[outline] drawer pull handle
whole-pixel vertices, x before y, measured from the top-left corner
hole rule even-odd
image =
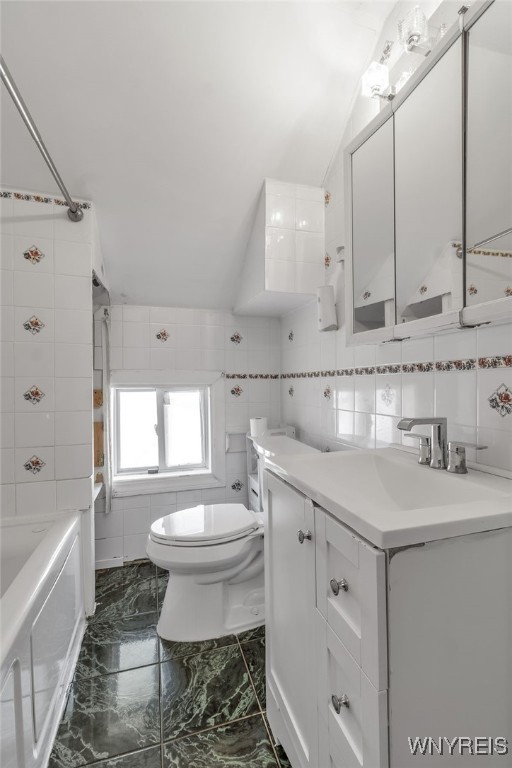
[[[330,580],[330,586],[333,593],[336,597],[339,593],[340,589],[346,592],[348,591],[348,582],[344,578],[338,581],[334,578]]]
[[[336,713],[340,714],[342,706],[343,707],[349,708],[349,700],[347,695],[343,694],[340,698],[336,695],[332,695],[331,699],[333,707]]]
[[[300,530],[297,532],[297,536],[300,543],[303,544],[305,539],[309,540],[312,540],[312,535],[310,531],[308,530],[304,531]]]

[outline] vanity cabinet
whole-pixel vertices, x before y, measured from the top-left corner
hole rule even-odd
[[[266,522],[265,564],[267,644],[266,649],[267,709],[269,721],[295,768],[318,768],[318,754],[315,649],[312,611],[315,603],[315,566],[314,511],[313,503],[301,494],[267,472],[268,480],[265,511]],[[298,535],[299,530],[303,535],[300,542]]]
[[[381,550],[357,534],[337,517],[267,469],[265,565],[267,612],[267,713],[274,736],[282,743],[294,768],[405,768],[422,759],[435,768],[463,764],[512,766],[510,736],[512,732],[512,613],[510,609],[510,564],[512,560],[512,527]],[[410,740],[430,738],[441,745],[441,753],[434,747],[424,757],[411,755]],[[480,752],[475,753],[477,737],[509,739],[508,755],[480,743]],[[444,738],[453,741],[451,755]],[[300,544],[298,531],[307,535]]]

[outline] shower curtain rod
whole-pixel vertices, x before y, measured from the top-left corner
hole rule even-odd
[[[65,199],[68,206],[68,216],[72,222],[78,222],[82,220],[83,216],[83,210],[79,205],[72,200],[62,179],[56,168],[22,97],[2,56],[0,54],[0,76],[20,114],[29,132],[34,140],[51,172]]]

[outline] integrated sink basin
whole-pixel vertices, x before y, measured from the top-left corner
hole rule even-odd
[[[400,546],[512,525],[512,481],[473,470],[466,475],[458,475],[419,465],[415,456],[407,452],[392,448],[385,449],[282,456],[270,460],[268,468],[296,487],[377,546],[383,548]]]

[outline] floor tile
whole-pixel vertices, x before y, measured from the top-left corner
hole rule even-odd
[[[282,746],[276,744],[276,740],[272,733],[268,720],[267,715],[264,713],[263,717],[270,739],[279,761],[280,768],[291,768],[291,764]],[[324,768],[322,765],[320,768]]]
[[[133,580],[152,578],[156,578],[156,568],[150,561],[139,561],[134,563],[115,568],[97,570],[95,573],[96,579],[96,588],[99,589],[124,585]]]
[[[162,708],[163,740],[167,741],[240,718],[258,711],[258,704],[238,645],[163,662],[160,666],[162,678]]]
[[[187,737],[163,745],[163,768],[224,768],[277,768],[275,757],[261,715],[251,717],[192,736]]]
[[[157,613],[149,613],[126,617],[122,617],[113,623],[93,622],[88,625],[85,633],[76,668],[75,679],[89,677],[111,673],[157,663],[159,659],[159,640],[156,631]]]
[[[57,734],[48,768],[70,768],[106,759],[159,743],[161,738],[159,699],[159,665],[155,665],[79,681],[73,684]]]
[[[274,747],[279,760],[279,764],[280,768],[292,768],[291,764],[284,750],[280,744]]]
[[[247,642],[261,637],[265,637],[265,623],[259,626],[249,630],[247,630],[237,635],[238,639],[240,643]]]
[[[216,639],[193,642],[178,642],[165,640],[160,637],[161,653],[161,659],[162,661],[191,655],[233,645],[237,645],[236,635],[228,635]]]
[[[103,761],[94,764],[94,768],[161,768],[161,747],[157,746],[129,754]]]
[[[128,616],[157,611],[157,604],[156,571],[152,564],[143,563],[132,566],[128,566],[99,573],[96,580],[96,610],[92,621],[114,621],[123,616]]]
[[[157,568],[157,600],[158,610],[160,610],[162,606],[168,582],[169,576],[169,572],[159,568]]]
[[[266,706],[266,691],[265,668],[265,638],[260,638],[240,645],[246,662],[249,669],[250,676],[256,690],[256,694],[263,710]]]

